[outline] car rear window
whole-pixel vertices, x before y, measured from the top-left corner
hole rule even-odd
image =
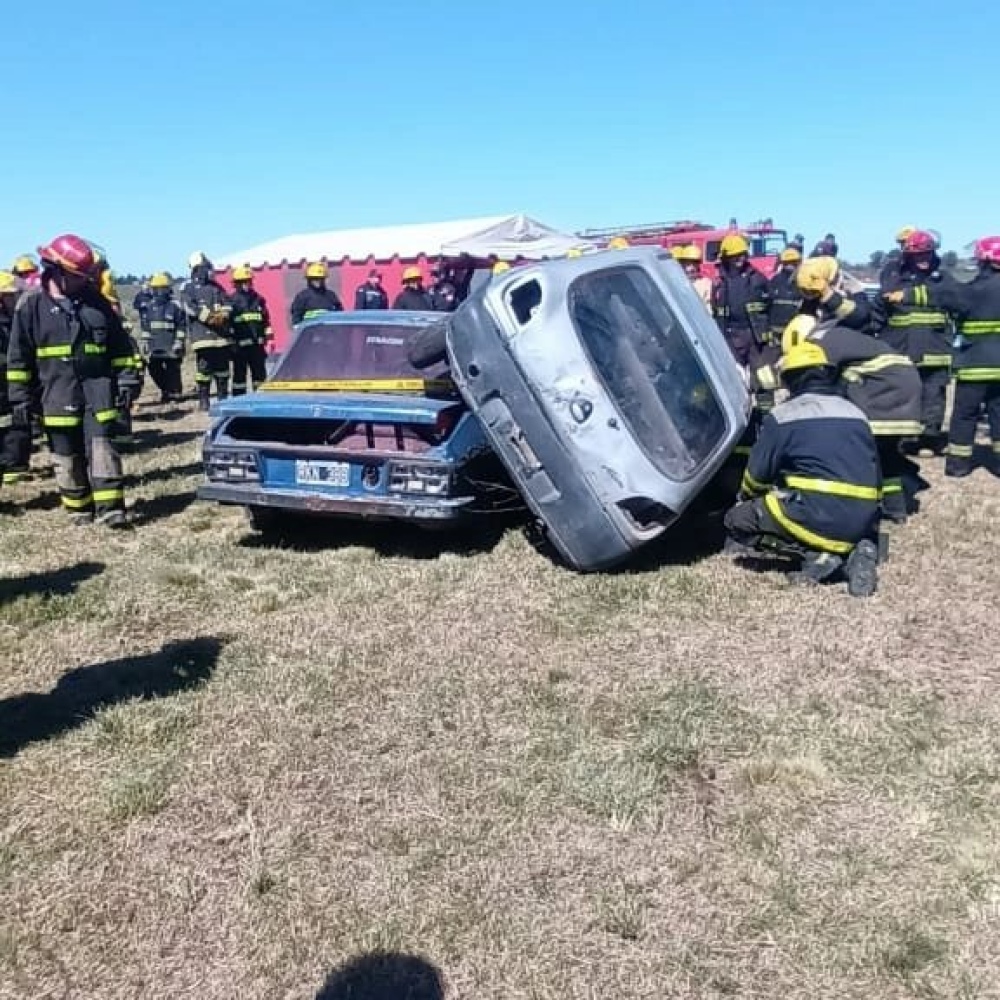
[[[642,268],[626,266],[580,276],[570,287],[570,310],[574,325],[599,378],[634,437],[660,472],[678,482],[693,477],[715,450],[727,431],[727,420],[712,385],[683,327],[653,279]]]
[[[439,379],[447,369],[442,365],[419,371],[410,365],[407,358],[407,346],[411,338],[427,327],[418,324],[313,323],[301,329],[271,377],[277,382],[309,382],[329,380],[356,380]]]

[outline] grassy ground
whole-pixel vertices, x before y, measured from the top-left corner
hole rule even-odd
[[[122,536],[66,526],[47,480],[5,494],[0,522],[0,998],[241,999],[440,997],[433,973],[411,990],[359,987],[342,963],[378,951],[422,956],[438,970],[447,998],[979,998],[1000,996],[1000,681],[995,642],[1000,574],[1000,488],[984,471],[964,483],[942,482],[932,461],[924,514],[898,537],[877,598],[854,602],[840,589],[799,591],[775,573],[743,570],[719,555],[609,576],[578,577],[551,564],[513,530],[473,551],[450,551],[446,540],[341,525],[289,549],[266,547],[248,533],[240,513],[195,503],[200,418],[137,421],[145,447],[128,458],[137,531]]]

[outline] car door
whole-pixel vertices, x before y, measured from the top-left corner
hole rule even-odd
[[[741,374],[718,329],[680,268],[660,248],[636,247],[516,268],[474,293],[448,323],[447,342],[453,378],[533,510],[566,560],[581,571],[613,565],[663,533],[710,481],[745,430],[750,400]]]

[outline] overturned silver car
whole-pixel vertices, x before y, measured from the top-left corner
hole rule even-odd
[[[472,295],[442,328],[454,380],[525,499],[563,557],[579,570],[608,568],[662,534],[710,483],[746,429],[751,402],[741,374],[720,332],[679,267],[659,248],[639,247],[514,268]]]

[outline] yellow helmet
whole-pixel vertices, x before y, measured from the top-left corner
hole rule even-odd
[[[628,239],[623,236],[616,236],[609,241],[608,245],[608,249],[619,250],[629,248],[630,244]]]
[[[34,260],[29,255],[23,255],[16,258],[13,263],[11,269],[14,275],[20,276],[24,276],[37,273],[39,269]]]
[[[701,248],[696,244],[688,244],[674,247],[671,252],[675,259],[680,262],[689,263],[700,263],[703,257]]]
[[[583,252],[582,249],[574,247],[567,250],[565,257],[569,259],[579,258],[583,256]]]
[[[811,315],[800,314],[796,316],[788,323],[783,332],[781,346],[783,353],[787,354],[792,348],[805,342],[817,326],[817,319]]]
[[[720,248],[720,256],[724,258],[735,257],[749,253],[749,244],[746,238],[742,235],[738,233],[731,233],[722,240]]]
[[[790,246],[781,251],[779,260],[781,264],[796,263],[800,263],[802,259],[802,252],[796,247]]]
[[[171,287],[171,282],[169,277],[164,271],[153,275],[149,282],[150,289],[165,289]]]
[[[808,296],[822,295],[832,285],[836,282],[839,275],[839,267],[836,258],[825,256],[808,259],[802,263],[796,274],[796,284],[801,292]]]
[[[905,225],[899,229],[896,235],[896,243],[904,243],[908,237],[917,231],[917,227],[912,225]]]
[[[830,366],[830,362],[826,353],[820,345],[812,341],[804,340],[794,345],[783,355],[780,365],[782,374],[794,371],[799,371],[810,368]]]
[[[16,294],[19,290],[15,275],[7,271],[0,271],[0,295],[7,294]]]
[[[402,274],[402,282],[405,283],[413,281],[419,281],[423,279],[423,274],[420,268],[415,266],[410,266],[405,268]]]
[[[328,276],[328,268],[325,262],[313,262],[308,264],[305,270],[305,275],[306,279],[326,279]]]
[[[511,266],[509,262],[500,260],[495,263],[492,268],[492,275],[499,275],[511,270]]]
[[[253,277],[252,269],[247,265],[243,265],[234,268],[232,272],[232,280],[235,282],[251,281]]]

